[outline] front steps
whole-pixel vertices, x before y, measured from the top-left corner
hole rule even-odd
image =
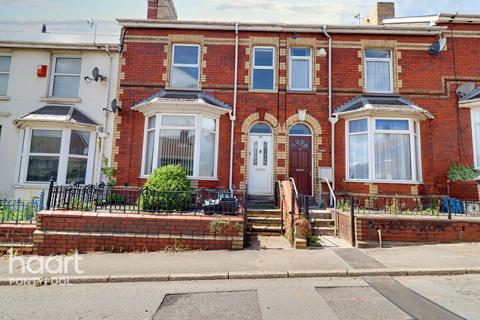
[[[330,210],[311,209],[310,214],[310,221],[311,225],[312,235],[317,236],[331,236],[335,235],[335,224],[333,214],[334,213]]]
[[[253,235],[268,236],[281,236],[282,232],[282,217],[280,209],[249,209],[247,217],[248,229],[249,234]]]

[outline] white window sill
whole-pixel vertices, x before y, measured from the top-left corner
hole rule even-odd
[[[249,91],[249,92],[254,93],[276,93],[279,91],[276,89],[271,89],[273,90],[267,89],[255,89],[251,88]]]
[[[11,98],[8,96],[0,96],[0,101],[9,101]]]
[[[50,103],[80,103],[83,101],[79,98],[71,98],[53,97],[44,97],[40,99],[40,101]]]
[[[392,180],[355,180],[349,179],[344,181],[347,183],[359,183],[378,184],[400,184],[417,185],[421,185],[424,183],[421,181],[410,181],[396,180],[398,181]]]
[[[22,184],[18,184],[11,186],[15,189],[48,189],[49,187],[49,183],[43,184],[45,183],[34,184],[36,183],[24,183]]]
[[[311,89],[287,89],[287,93],[291,93],[306,94],[316,94],[314,93],[316,92]]]

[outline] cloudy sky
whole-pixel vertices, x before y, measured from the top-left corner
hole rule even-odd
[[[236,21],[270,22],[330,24],[356,24],[354,16],[360,13],[363,18],[367,16],[370,9],[377,0],[175,0],[180,19],[191,20],[213,20]],[[142,18],[146,16],[146,0],[0,0],[0,37],[32,30],[39,31],[43,22],[49,22],[49,31],[81,30],[86,32],[90,29],[84,20],[92,18],[99,21],[99,32],[107,34],[118,33],[118,29],[113,22],[116,17]],[[460,13],[480,13],[480,0],[396,0],[397,16],[420,15],[442,12],[455,12],[457,7]],[[76,21],[66,23],[63,21]]]

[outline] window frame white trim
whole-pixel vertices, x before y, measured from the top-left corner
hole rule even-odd
[[[5,98],[9,97],[8,96],[9,84],[10,86],[11,72],[13,59],[13,55],[0,53],[0,57],[9,57],[10,59],[10,64],[8,72],[4,71],[0,71],[0,75],[7,75],[8,77],[6,91],[5,95],[0,95],[0,97]]]
[[[201,56],[201,45],[197,44],[175,43],[172,46],[171,58],[170,75],[169,85],[171,89],[189,90],[196,90],[200,89],[201,71],[201,63],[202,65]],[[177,87],[173,85],[173,73],[174,67],[183,67],[190,68],[194,67],[198,68],[198,73],[197,86],[194,88]],[[197,55],[197,65],[191,64],[175,64],[175,53],[176,47],[197,47],[198,50]]]
[[[71,131],[80,131],[89,132],[90,136],[89,141],[89,145],[88,156],[84,156],[87,160],[87,166],[85,180],[85,185],[92,184],[93,182],[96,148],[96,139],[97,135],[95,131],[84,130],[75,128],[66,128],[38,125],[40,126],[29,126],[22,129],[21,136],[22,140],[18,147],[16,178],[18,185],[25,186],[40,186],[48,184],[48,181],[44,181],[36,182],[27,180],[29,159],[31,155],[36,156],[52,156],[59,157],[59,164],[56,184],[65,185],[66,181],[68,166],[68,161],[70,157],[69,149],[70,147]],[[33,130],[37,130],[62,131],[60,154],[32,153],[30,151]],[[73,157],[79,158],[83,156],[74,156]]]
[[[421,141],[420,123],[417,119],[405,117],[365,116],[361,117],[348,119],[345,122],[345,182],[363,182],[385,184],[391,183],[406,184],[423,184]],[[377,133],[404,134],[410,136],[410,157],[412,176],[412,180],[388,180],[376,179],[374,135]],[[350,135],[354,135],[365,134],[365,132],[357,133],[349,133],[349,122],[357,120],[361,120],[363,119],[367,119],[368,153],[368,179],[358,179],[350,178],[350,165],[349,148],[350,150],[349,139]],[[409,130],[376,130],[376,120],[407,120],[409,124]],[[418,139],[416,144],[415,135]],[[417,132],[415,134],[415,127]]]
[[[251,91],[258,92],[275,92],[277,84],[276,74],[277,70],[276,63],[277,58],[276,57],[276,46],[253,46],[252,49],[253,52],[252,57],[252,61],[251,68],[252,72],[251,79]],[[273,71],[272,75],[273,79],[272,85],[272,89],[267,89],[255,88],[255,83],[254,79],[255,75],[255,70],[271,70]],[[255,66],[256,56],[256,49],[272,49],[272,66]]]
[[[477,152],[479,152],[479,145],[480,141],[477,141],[475,133],[475,124],[480,124],[480,120],[479,122],[475,122],[474,117],[474,113],[478,113],[480,119],[480,107],[472,107],[471,109],[470,107],[471,127],[472,138],[473,148],[473,158],[474,168],[478,170],[480,169],[480,159],[477,158]]]
[[[288,90],[293,91],[297,91],[301,92],[312,91],[313,89],[313,51],[311,47],[290,47],[289,50],[289,70],[288,74],[289,80]],[[293,88],[292,83],[292,61],[294,61],[295,60],[304,61],[308,61],[309,65],[309,87],[307,88]],[[299,56],[293,56],[292,53],[293,49],[309,49],[310,51],[310,55],[305,57]]]
[[[62,99],[76,99],[80,98],[80,86],[82,77],[81,76],[82,72],[83,60],[82,56],[76,55],[56,54],[52,56],[52,68],[50,74],[48,97],[53,99],[57,98]],[[54,83],[56,75],[61,76],[76,77],[78,74],[70,74],[58,73],[56,72],[57,60],[58,58],[73,59],[80,59],[80,72],[78,75],[80,81],[79,82],[78,92],[77,97],[69,97],[55,96],[53,95],[54,89]]]
[[[153,154],[152,171],[158,168],[158,153],[160,133],[160,129],[195,130],[194,162],[193,169],[193,175],[187,177],[191,180],[218,180],[218,160],[219,152],[218,148],[219,144],[220,122],[220,118],[199,114],[185,113],[187,114],[163,113],[157,113],[145,116],[144,139],[143,146],[140,179],[147,179],[150,175],[145,174],[145,163],[147,151],[147,131],[155,130],[155,137]],[[202,131],[211,132],[210,130],[206,130],[202,128],[202,118],[207,118],[215,120],[216,129],[215,136],[214,171],[211,177],[199,175],[200,158],[201,134]],[[162,126],[161,121],[163,116],[170,116],[193,117],[195,118],[195,127],[169,126]],[[148,119],[154,116],[156,117],[155,125],[154,129],[148,129]]]
[[[366,93],[381,93],[383,94],[388,93],[392,93],[394,92],[393,59],[393,50],[384,48],[366,48],[363,53],[364,65],[364,89]],[[385,91],[379,90],[369,90],[368,85],[368,80],[367,63],[370,62],[389,62],[390,82],[390,89]],[[389,58],[367,58],[366,52],[372,50],[387,51],[391,54]]]

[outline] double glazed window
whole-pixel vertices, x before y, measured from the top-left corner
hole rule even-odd
[[[478,108],[472,108],[471,111],[471,117],[472,123],[471,128],[472,126],[473,139],[474,161],[474,165],[476,169],[480,169],[480,109]]]
[[[270,91],[274,90],[275,84],[275,48],[271,47],[254,47],[253,62],[253,75],[252,77],[253,81],[252,88],[255,90],[261,90]]]
[[[46,183],[53,177],[55,181],[62,184],[76,182],[80,184],[85,184],[90,176],[88,172],[89,163],[92,159],[94,143],[91,138],[92,133],[84,131],[66,129],[62,130],[46,129],[31,129],[29,137],[29,144],[25,147],[26,153],[22,156],[26,157],[26,172],[24,181],[28,183]]]
[[[7,96],[8,85],[10,72],[11,62],[11,57],[9,56],[0,56],[0,96]]]
[[[200,47],[197,45],[173,45],[173,53],[171,77],[171,86],[174,88],[197,89],[199,87],[200,69]]]
[[[68,98],[77,98],[79,95],[79,90],[81,67],[81,59],[79,58],[56,57],[55,59],[54,69],[52,77],[51,96],[55,97]]]
[[[144,176],[149,175],[156,168],[167,165],[174,164],[178,164],[182,166],[189,177],[195,177],[213,178],[216,174],[215,167],[217,152],[217,120],[206,117],[190,115],[161,115],[159,114],[146,118],[144,145],[144,158],[142,171]]]
[[[312,63],[311,48],[290,48],[290,81],[289,86],[291,90],[307,91],[312,89]]]
[[[389,93],[393,92],[392,59],[392,55],[391,51],[387,50],[365,50],[365,69],[366,91],[374,93]]]
[[[364,119],[352,120],[348,121],[347,133],[348,149],[348,176],[350,180],[398,181],[421,181],[419,154],[419,127],[416,121],[408,119],[392,119],[366,118]]]

